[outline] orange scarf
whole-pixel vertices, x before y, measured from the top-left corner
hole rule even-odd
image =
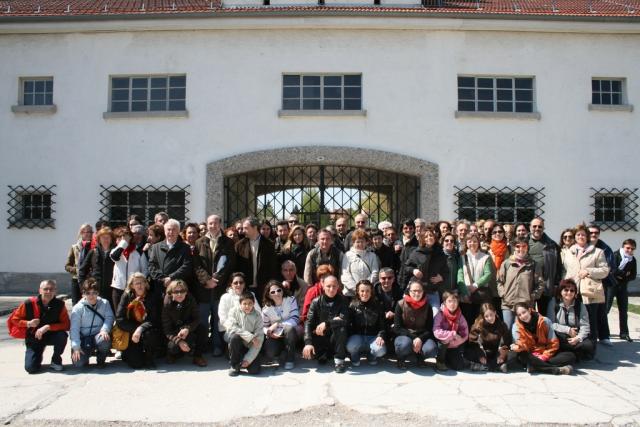
[[[505,259],[508,251],[508,247],[506,242],[504,239],[499,241],[491,239],[490,248],[493,255],[495,268],[498,270]]]

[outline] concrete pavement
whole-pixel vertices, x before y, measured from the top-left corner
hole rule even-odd
[[[83,425],[110,425],[114,422],[147,423],[212,423],[242,425],[276,425],[284,418],[286,424],[353,425],[389,424],[418,425],[526,425],[530,424],[597,425],[640,425],[640,342],[628,343],[613,339],[613,348],[599,346],[596,360],[579,366],[577,374],[570,376],[531,375],[521,372],[507,374],[470,372],[437,374],[430,368],[400,372],[393,363],[386,362],[376,367],[351,368],[344,374],[334,374],[329,366],[319,368],[315,363],[299,361],[297,368],[290,372],[267,367],[260,376],[229,378],[225,360],[208,358],[210,365],[203,369],[194,367],[187,358],[171,366],[159,362],[157,370],[132,371],[119,361],[110,362],[106,369],[80,372],[70,367],[69,350],[65,354],[66,370],[60,374],[47,370],[37,375],[27,375],[23,369],[23,343],[8,338],[4,326],[0,334],[0,346],[3,355],[0,362],[0,420],[11,421],[11,425],[74,425],[73,420],[83,420]],[[640,316],[629,315],[632,338],[640,339]],[[613,334],[617,333],[617,312],[611,311],[610,320]],[[335,416],[317,417],[319,409]],[[48,363],[51,352],[47,348],[44,361]]]

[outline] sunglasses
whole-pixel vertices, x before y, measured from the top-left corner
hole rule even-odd
[[[444,242],[447,243],[454,243],[455,241],[451,239],[445,239]]]
[[[572,235],[565,235],[561,238],[563,238],[563,240],[573,239],[575,237]]]
[[[565,288],[561,291],[563,292],[574,293],[576,293],[576,290],[572,288]]]
[[[174,295],[186,294],[188,292],[185,290],[175,290],[171,293]]]
[[[273,295],[277,294],[282,293],[282,289],[278,288],[279,289],[272,290],[269,292],[272,296]]]

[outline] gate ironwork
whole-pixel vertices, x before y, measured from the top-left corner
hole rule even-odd
[[[224,177],[225,192],[226,220],[230,222],[251,215],[274,222],[281,219],[285,219],[291,214],[297,215],[301,224],[313,223],[323,226],[333,223],[339,215],[345,215],[353,219],[357,213],[364,212],[369,216],[369,227],[375,227],[380,221],[390,221],[396,225],[404,218],[413,218],[417,217],[420,186],[418,177],[391,172],[359,167],[323,165],[307,165],[270,168]]]

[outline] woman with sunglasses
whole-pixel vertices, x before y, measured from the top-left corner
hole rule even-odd
[[[570,248],[575,242],[575,238],[573,229],[569,228],[566,229],[561,232],[560,243],[560,249]]]
[[[576,354],[577,360],[588,360],[592,359],[595,353],[595,345],[590,336],[590,329],[588,312],[584,305],[577,297],[577,285],[572,279],[565,279],[560,282],[556,296],[549,303],[547,316],[553,323],[553,329],[560,342],[560,351],[570,351]]]
[[[272,360],[284,356],[284,369],[289,370],[293,369],[295,365],[295,353],[298,337],[302,337],[303,333],[303,328],[299,321],[299,310],[295,297],[287,295],[282,283],[276,280],[272,280],[267,283],[263,297],[262,319],[263,323],[265,336],[264,351],[267,358]]]
[[[246,284],[245,275],[241,272],[234,272],[230,277],[227,292],[221,296],[218,308],[219,325],[218,326],[220,332],[224,334],[225,330],[224,325],[231,309],[240,307],[239,298],[245,292]],[[256,299],[255,304],[255,309],[258,313],[262,312]],[[225,332],[224,337],[225,342],[229,342],[229,336]]]

